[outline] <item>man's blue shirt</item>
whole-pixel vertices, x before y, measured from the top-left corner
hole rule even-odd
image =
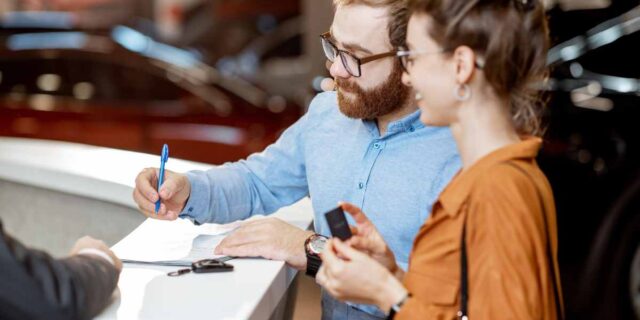
[[[331,236],[323,214],[337,206],[338,201],[347,201],[359,206],[376,226],[394,253],[399,265],[406,270],[413,241],[421,225],[426,221],[434,201],[460,167],[460,161],[454,140],[448,128],[426,126],[419,121],[419,110],[400,120],[389,123],[386,134],[380,136],[376,122],[349,118],[339,111],[335,91],[316,95],[305,115],[283,133],[278,141],[263,151],[238,162],[224,164],[206,171],[194,171],[187,173],[191,186],[191,195],[180,217],[189,217],[199,223],[211,222],[224,223],[247,218],[253,215],[273,213],[280,208],[294,203],[306,196],[310,196],[315,214],[316,233]]]

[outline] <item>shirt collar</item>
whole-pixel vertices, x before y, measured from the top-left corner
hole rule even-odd
[[[482,158],[465,171],[460,171],[447,186],[441,194],[439,198],[439,202],[447,214],[455,218],[460,211],[461,206],[466,202],[475,182],[481,174],[485,173],[488,169],[496,164],[518,159],[527,160],[535,159],[543,141],[537,137],[528,137],[520,142],[503,147],[492,152]]]
[[[398,133],[405,132],[412,132],[416,130],[425,126],[420,120],[420,110],[416,110],[416,111],[408,115],[403,118],[389,123],[384,137]],[[362,120],[365,126],[374,137],[379,137],[379,131],[376,120]]]

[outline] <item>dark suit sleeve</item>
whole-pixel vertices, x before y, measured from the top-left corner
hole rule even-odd
[[[63,259],[55,259],[44,252],[27,248],[17,241],[4,233],[0,221],[0,284],[0,318],[5,319],[89,319],[96,315],[110,302],[110,298],[117,284],[119,274],[113,265],[99,257],[84,255],[78,255]]]

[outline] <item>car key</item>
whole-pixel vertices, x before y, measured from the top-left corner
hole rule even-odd
[[[166,275],[173,277],[183,275],[191,272],[198,273],[203,273],[224,272],[233,271],[233,265],[228,264],[224,262],[219,261],[215,259],[206,259],[193,262],[191,268],[185,268],[170,272]]]
[[[338,238],[343,241],[345,241],[351,237],[352,233],[346,218],[344,212],[341,207],[339,207],[325,213],[325,217],[328,223],[328,225],[333,236]]]

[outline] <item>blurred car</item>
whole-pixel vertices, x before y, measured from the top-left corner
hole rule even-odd
[[[567,319],[640,319],[640,129],[637,124],[640,117],[640,46],[640,2],[635,0],[599,1],[565,0],[549,12],[552,36],[556,46],[550,51],[549,61],[553,68],[551,87],[552,94],[547,116],[548,128],[539,162],[549,179],[553,188],[558,212],[559,257]],[[565,10],[573,7],[587,5],[602,8],[583,10]]]
[[[277,138],[281,132],[301,116],[302,108],[277,95],[271,95],[241,79],[223,76],[214,68],[203,63],[197,53],[163,44],[129,27],[119,26],[103,31],[80,31],[62,27],[54,29],[43,27],[9,27],[5,24],[0,30],[0,135],[69,141],[157,154],[164,143],[170,144],[172,157],[212,163],[236,160],[263,149]]]

